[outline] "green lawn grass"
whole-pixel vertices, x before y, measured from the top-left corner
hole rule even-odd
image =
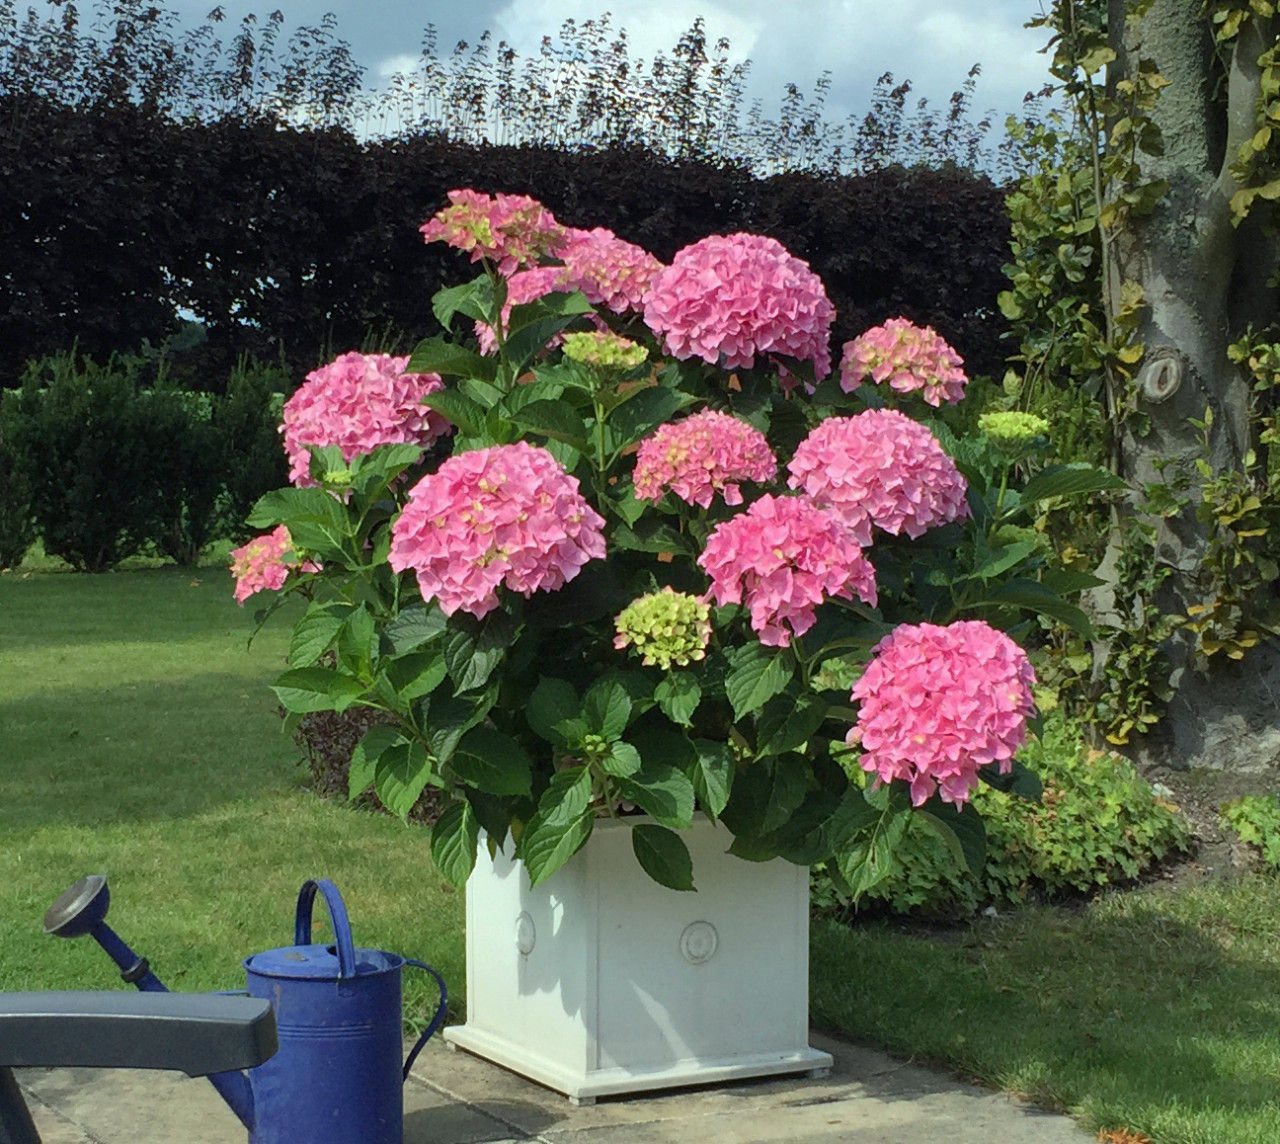
[[[459,1014],[463,990],[463,903],[433,871],[423,829],[314,797],[302,789],[296,749],[283,735],[268,684],[285,658],[286,622],[275,622],[246,647],[252,616],[232,603],[226,570],[155,568],[90,577],[53,572],[0,575],[0,841],[8,875],[0,883],[0,989],[122,987],[111,964],[90,940],[58,941],[40,933],[43,910],[82,873],[106,872],[114,892],[110,921],[174,989],[237,988],[246,954],[290,943],[296,890],[307,876],[331,876],[345,894],[358,943],[424,958],[446,973]],[[1145,1132],[1157,1144],[1276,1144],[1280,1139],[1280,883],[1259,878],[1172,893],[1154,890],[1115,893],[1076,910],[1031,909],[957,930],[943,941],[889,924],[814,924],[811,954],[812,1012],[818,1023],[1075,1114],[1088,1126]],[[432,992],[412,971],[405,977],[408,1009],[422,1012]]]
[[[424,829],[320,799],[302,789],[297,749],[282,732],[269,684],[284,664],[287,623],[267,627],[248,647],[253,615],[231,601],[231,580],[224,568],[160,568],[91,576],[10,573],[0,577],[0,841],[8,876],[0,882],[0,990],[122,987],[109,960],[89,938],[63,942],[43,935],[40,920],[47,905],[82,873],[107,873],[112,891],[110,922],[172,988],[194,990],[242,987],[242,958],[259,950],[292,944],[294,904],[301,881],[316,875],[333,878],[347,902],[357,943],[422,958],[442,969],[458,1003],[463,997],[463,902],[433,871]],[[407,971],[407,1009],[418,1013],[434,993],[422,974]]]
[[[814,924],[812,935],[813,1018],[862,1039],[1074,1114],[1088,1127],[1145,1132],[1155,1144],[1273,1144],[1280,1139],[1280,883],[1255,876],[1233,883],[1204,884],[1175,892],[1160,888],[1115,893],[1076,909],[1030,908],[1005,917],[981,920],[940,940],[889,924]]]

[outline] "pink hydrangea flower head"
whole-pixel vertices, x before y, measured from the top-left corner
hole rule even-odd
[[[413,568],[424,600],[436,599],[446,615],[461,610],[480,618],[497,606],[500,585],[529,597],[536,591],[555,591],[575,577],[588,560],[605,558],[604,521],[580,494],[578,482],[543,448],[520,442],[456,454],[410,489],[408,502],[392,526],[388,563],[397,572]]]
[[[580,290],[593,305],[606,307],[616,314],[639,310],[655,276],[664,266],[658,259],[642,248],[618,238],[611,230],[598,227],[590,230],[567,228],[565,241],[556,255],[565,264],[560,268],[562,284],[567,288]]]
[[[1026,739],[1026,720],[1034,714],[1034,673],[1026,654],[1010,637],[981,621],[965,621],[943,626],[928,624],[899,626],[876,646],[866,670],[852,688],[852,698],[859,703],[858,721],[846,737],[849,744],[861,748],[860,766],[883,782],[899,779],[909,782],[913,805],[921,805],[937,790],[944,801],[960,805],[968,800],[977,786],[979,769],[994,762],[1001,774],[1011,770],[1013,755]]]
[[[861,545],[870,545],[872,525],[895,535],[905,532],[914,539],[932,527],[968,517],[967,482],[931,432],[921,424],[895,410],[876,409],[845,418],[829,418],[813,430],[797,448],[788,465],[790,487],[804,490],[813,500],[841,516]]]
[[[564,241],[564,229],[543,205],[528,196],[501,194],[493,197],[467,188],[448,192],[450,204],[421,226],[420,230],[426,242],[441,241],[457,249],[469,252],[473,263],[485,258],[495,263],[500,273],[510,275],[523,266],[535,265],[543,255],[555,253]]]
[[[308,374],[306,380],[284,405],[281,430],[290,465],[290,480],[297,486],[311,486],[309,446],[339,446],[346,461],[386,444],[416,444],[425,449],[451,428],[447,420],[421,403],[425,396],[444,387],[437,374],[406,374],[409,358],[379,354],[367,355],[351,352]]]
[[[851,535],[838,519],[804,498],[767,495],[754,502],[748,510],[715,527],[698,562],[711,578],[710,594],[718,604],[745,603],[750,613],[750,623],[763,645],[788,646],[793,634],[800,637],[816,622],[815,608],[831,597],[851,599],[855,596],[874,606],[877,596],[874,570]]]
[[[845,344],[840,367],[840,385],[845,392],[853,392],[867,376],[877,383],[887,382],[897,392],[921,391],[925,401],[936,408],[944,401],[954,404],[963,398],[967,378],[960,355],[930,327],[920,327],[902,318],[892,318]]]
[[[765,236],[740,233],[727,236],[710,236],[678,251],[671,265],[656,274],[644,303],[644,321],[665,342],[666,350],[681,360],[696,357],[728,369],[752,367],[757,356],[776,354],[813,361],[819,381],[830,372],[829,332],[835,313],[820,279],[805,262],[792,256],[780,242]]]
[[[634,475],[636,497],[657,503],[668,489],[685,502],[707,508],[718,492],[730,506],[743,503],[739,480],[763,482],[773,479],[778,464],[763,434],[733,416],[713,410],[705,410],[693,416],[661,426],[639,445]]]
[[[231,571],[235,580],[234,599],[242,606],[249,597],[263,590],[278,590],[283,587],[291,570],[300,567],[302,562],[295,557],[291,538],[286,525],[280,524],[272,532],[254,538],[231,552]],[[316,566],[308,564],[305,570],[314,570]]]

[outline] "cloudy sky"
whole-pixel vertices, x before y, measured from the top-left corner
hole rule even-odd
[[[418,56],[426,26],[434,23],[439,35],[439,54],[446,55],[460,39],[474,44],[484,30],[513,46],[521,57],[535,54],[544,35],[554,35],[568,17],[580,21],[611,12],[614,27],[626,27],[633,57],[647,58],[671,48],[699,14],[705,18],[709,39],[729,38],[733,60],[751,59],[749,97],[762,99],[767,113],[775,113],[787,82],[795,82],[806,95],[823,71],[832,72],[829,119],[865,111],[876,77],[887,71],[912,82],[914,94],[942,107],[975,63],[983,67],[975,101],[976,111],[995,110],[1002,116],[1017,110],[1025,93],[1039,88],[1046,79],[1043,32],[1022,27],[1039,9],[1039,0],[468,0],[269,0],[265,3],[225,0],[223,28],[228,39],[245,11],[263,16],[279,7],[290,30],[332,11],[338,19],[338,36],[349,42],[371,85]],[[169,7],[198,22],[212,6],[212,0],[171,0]]]

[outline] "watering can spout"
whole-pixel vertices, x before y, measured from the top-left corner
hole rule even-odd
[[[111,896],[105,875],[89,875],[81,878],[59,896],[46,912],[43,924],[45,932],[54,937],[73,938],[90,934],[120,968],[122,980],[144,992],[170,992],[151,971],[147,959],[134,952],[105,922]],[[253,1132],[255,1125],[255,1105],[250,1079],[243,1071],[211,1074],[208,1079],[248,1131]]]

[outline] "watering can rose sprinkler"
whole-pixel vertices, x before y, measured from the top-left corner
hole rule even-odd
[[[274,1057],[248,1072],[226,1072],[208,1078],[249,1132],[251,1144],[403,1144],[403,1084],[419,1051],[444,1020],[448,992],[441,974],[423,962],[385,951],[355,947],[345,905],[335,885],[325,878],[305,881],[298,896],[293,946],[261,952],[244,959],[249,995],[269,999],[275,1013],[280,1048]],[[169,992],[146,961],[131,949],[105,922],[110,897],[105,876],[92,874],[80,879],[58,898],[45,915],[44,931],[58,937],[92,936],[120,968],[122,979],[143,991]],[[440,996],[437,1010],[402,1065],[401,969],[407,965],[423,969],[436,979]],[[319,892],[332,919],[334,945],[311,944],[312,905]]]

